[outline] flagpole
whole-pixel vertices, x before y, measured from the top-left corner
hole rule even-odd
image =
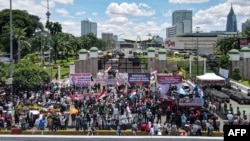
[[[189,63],[189,75],[191,78],[192,74],[192,59],[190,54]]]

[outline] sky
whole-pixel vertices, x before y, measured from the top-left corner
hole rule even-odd
[[[54,22],[59,22],[62,26],[64,32],[70,33],[76,36],[80,36],[81,20],[89,19],[90,20],[97,23],[98,38],[100,38],[102,33],[112,33],[120,38],[133,35],[159,35],[165,39],[166,35],[166,28],[172,26],[172,12],[176,10],[193,10],[193,31],[196,31],[196,27],[200,27],[198,32],[225,31],[227,16],[232,5],[237,18],[237,22],[238,30],[241,31],[241,24],[250,18],[250,0],[111,0],[49,0],[50,14],[51,12],[50,20]],[[12,8],[15,9],[26,10],[30,14],[36,15],[40,17],[42,23],[46,23],[47,0],[12,0]],[[10,9],[10,0],[0,0],[0,10],[6,9]]]

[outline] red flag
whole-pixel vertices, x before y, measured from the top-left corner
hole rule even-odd
[[[120,80],[118,78],[116,82],[116,87],[120,86]]]
[[[106,96],[104,88],[100,94],[99,94],[97,98],[98,100],[102,99]]]
[[[135,89],[131,91],[130,95],[132,96],[136,95],[136,90]]]
[[[157,73],[157,70],[155,69],[151,71],[151,75],[153,75]]]

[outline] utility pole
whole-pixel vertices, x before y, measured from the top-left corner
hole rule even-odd
[[[199,34],[198,36],[199,30],[200,27],[197,26],[196,29],[196,31],[197,35],[196,33],[197,37],[197,46],[196,50],[197,60],[197,74],[196,74],[198,77],[199,73],[199,49],[198,42],[199,44],[198,40],[199,42],[198,38]]]
[[[48,39],[49,53],[49,64],[51,72],[50,75],[52,80],[52,68],[51,61],[52,63],[51,59],[52,60],[51,54],[52,56],[51,52],[50,39],[50,30],[48,27]],[[46,14],[47,18],[47,23],[49,23],[50,19],[50,15],[51,15],[49,7],[49,0],[47,0],[47,10]]]
[[[10,18],[10,80],[9,78],[10,84],[10,91],[12,95],[13,93],[13,38],[12,23],[12,0],[10,0],[10,14],[9,12],[10,16],[9,14]]]

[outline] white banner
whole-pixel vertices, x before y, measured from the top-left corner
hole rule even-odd
[[[75,74],[70,74],[69,76],[70,84],[73,85],[89,85],[91,81],[91,73],[73,73]]]
[[[229,76],[229,70],[224,69],[220,68],[219,69],[219,75],[225,78],[228,78]]]

